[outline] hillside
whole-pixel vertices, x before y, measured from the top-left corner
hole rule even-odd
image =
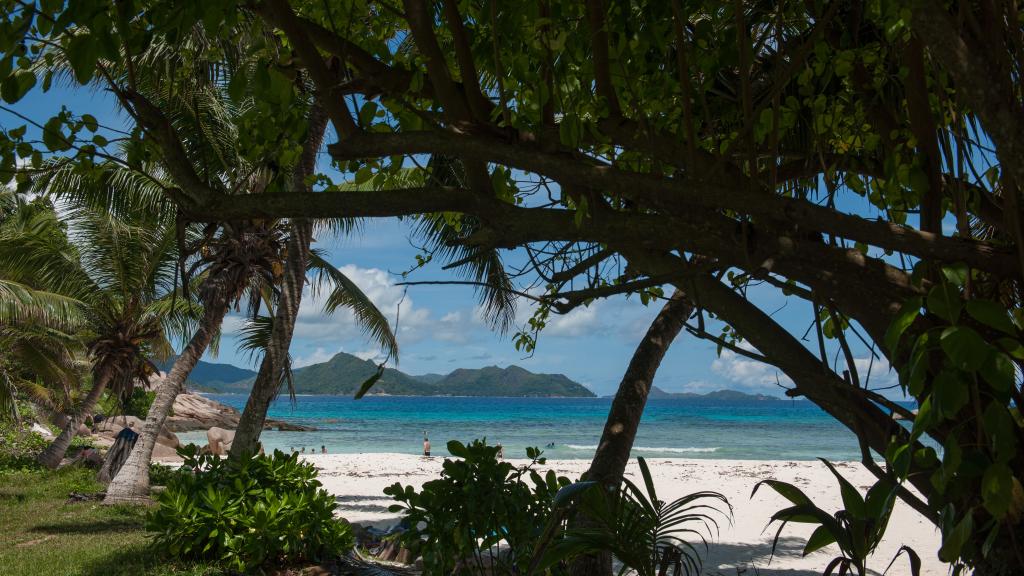
[[[560,374],[536,374],[514,365],[503,369],[496,366],[492,366],[479,369],[457,369],[436,383],[437,394],[459,396],[504,396],[527,397],[594,397],[590,390]]]
[[[248,381],[255,378],[257,373],[251,370],[240,368],[230,364],[199,361],[189,376],[186,385],[189,389],[200,391],[233,392],[247,392],[251,385]],[[171,357],[167,362],[157,363],[157,367],[163,372],[169,372],[177,357]]]
[[[594,397],[591,391],[561,374],[537,374],[516,366],[502,368],[492,366],[480,369],[458,369],[447,375],[431,374],[412,376],[397,370],[388,368],[369,394],[382,395],[455,396],[565,397]],[[293,381],[297,394],[352,395],[366,379],[376,372],[377,364],[346,353],[339,353],[326,362],[310,365],[293,371]],[[211,371],[207,369],[201,373],[202,379],[194,378],[199,389],[218,392],[248,392],[256,373],[247,370],[235,369],[248,374],[238,381],[228,382],[205,378]]]
[[[751,394],[733,390],[728,390],[724,389],[703,394],[686,392],[676,393],[667,392],[655,386],[653,386],[648,397],[654,399],[694,399],[728,401],[778,401],[782,399],[774,396],[762,394]]]

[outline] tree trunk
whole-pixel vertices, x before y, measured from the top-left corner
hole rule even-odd
[[[288,243],[280,298],[275,313],[269,345],[265,353],[256,379],[239,422],[229,454],[229,459],[236,460],[256,453],[259,439],[269,406],[278,393],[286,370],[290,345],[301,300],[312,237],[312,221],[304,219],[292,219],[291,224],[292,230]],[[309,114],[309,135],[303,147],[302,157],[292,173],[294,190],[309,191],[311,186],[306,180],[308,176],[315,175],[317,155],[323,140],[328,121],[327,113],[315,98]]]
[[[110,380],[110,373],[103,369],[99,374],[95,374],[93,387],[84,400],[82,405],[76,414],[70,416],[61,433],[44,451],[37,456],[37,461],[48,468],[55,469],[59,466],[65,455],[70,444],[87,415],[91,414],[95,406]]]
[[[149,465],[158,436],[185,381],[205,352],[228,310],[224,290],[214,288],[212,301],[205,303],[203,322],[176,360],[171,370],[160,386],[149,410],[139,438],[126,461],[108,486],[104,504],[112,504],[142,501],[147,497],[149,490]]]
[[[598,481],[605,485],[617,488],[621,483],[646,402],[656,373],[669,347],[681,330],[686,320],[693,311],[693,305],[683,292],[677,289],[652,323],[634,353],[613,400],[596,454],[584,479]],[[604,576],[612,573],[611,554],[606,552],[601,554],[582,556],[573,561],[570,572],[575,576]],[[577,527],[587,526],[588,519],[581,515],[572,522]]]
[[[312,228],[311,221],[298,219],[292,222],[292,231],[288,244],[281,295],[275,313],[269,344],[262,360],[259,371],[236,430],[228,458],[235,461],[256,454],[259,439],[270,404],[278,394],[284,374],[295,323],[300,304],[305,277],[307,257],[310,249]]]

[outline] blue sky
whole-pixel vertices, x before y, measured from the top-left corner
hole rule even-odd
[[[478,315],[473,288],[462,286],[411,286],[407,289],[394,284],[403,280],[398,273],[413,268],[418,249],[411,238],[411,226],[395,219],[367,221],[360,232],[343,238],[318,237],[316,246],[327,251],[329,261],[351,277],[393,321],[401,301],[399,329],[400,369],[412,374],[447,373],[454,369],[515,364],[536,372],[562,373],[602,394],[613,394],[635,348],[660,305],[644,306],[635,298],[620,297],[601,301],[549,321],[534,354],[527,356],[515,350],[510,334],[503,337],[491,331]],[[724,388],[781,395],[777,382],[788,381],[774,369],[727,351],[718,357],[715,344],[682,333],[673,345],[654,382],[664,390],[705,392]],[[297,366],[323,361],[340,351],[371,358],[379,353],[362,335],[347,312],[339,312],[331,318],[321,313],[316,299],[304,298],[291,352]],[[112,98],[102,92],[61,87],[44,94],[36,89],[11,109],[42,123],[64,105],[77,114],[92,113],[103,125],[124,126]],[[750,289],[751,298],[763,308],[799,337],[808,327],[812,317],[809,303],[785,296],[771,287],[758,287]],[[227,319],[219,356],[210,360],[251,367],[254,363],[247,354],[236,352],[234,332],[243,320],[234,314]],[[437,262],[415,271],[407,280],[457,280],[451,272],[443,271]],[[885,361],[873,363],[871,387],[896,382]],[[858,344],[854,351],[862,381],[868,370],[868,351]],[[0,109],[0,126],[7,130],[26,122]],[[520,301],[517,319],[521,326],[532,313],[528,302]],[[816,349],[813,330],[804,343]],[[836,346],[829,345],[830,364],[836,357]],[[872,211],[864,207],[846,208],[864,213]]]

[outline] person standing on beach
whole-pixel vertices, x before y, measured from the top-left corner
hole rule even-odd
[[[321,453],[323,454],[327,454],[326,448],[325,445],[322,445],[321,448]]]
[[[497,457],[499,460],[503,460],[504,456],[502,443],[498,443],[497,446],[498,451],[497,453]]]
[[[425,434],[423,444],[423,455],[428,458],[431,454],[431,447],[430,442],[427,436]]]

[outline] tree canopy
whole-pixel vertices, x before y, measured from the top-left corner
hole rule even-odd
[[[865,464],[882,475],[872,450],[926,497],[902,496],[944,529],[943,558],[999,567],[1020,550],[1011,537],[1023,510],[1019,365],[1023,358],[1019,291],[1024,254],[1019,197],[1024,178],[1020,83],[1024,37],[1017,2],[855,1],[528,1],[510,8],[495,0],[204,1],[194,2],[86,0],[66,2],[4,0],[0,30],[0,94],[9,104],[66,78],[111,92],[131,121],[127,130],[100,125],[90,111],[66,109],[53,118],[31,118],[0,133],[1,178],[26,187],[49,160],[88,174],[100,161],[120,159],[109,147],[128,149],[125,163],[137,171],[156,160],[174,183],[161,189],[187,220],[212,221],[291,217],[415,217],[425,222],[435,253],[466,273],[500,314],[518,273],[542,281],[541,308],[516,343],[528,349],[548,316],[622,292],[660,299],[665,284],[679,289],[696,307],[689,331],[780,369],[794,382],[787,394],[808,397],[862,439]],[[225,93],[240,110],[230,129],[247,164],[277,166],[260,195],[235,188],[186,153],[193,141],[177,118],[194,111],[179,87],[198,82]],[[352,182],[317,175],[312,189],[297,189],[291,176],[307,126],[301,105],[313,92],[338,138],[326,148],[334,168]],[[921,405],[916,416],[860,382],[848,340],[856,338],[900,371],[900,385]],[[816,340],[810,347],[745,296],[753,283],[768,284],[813,308]],[[824,356],[825,338],[839,341],[850,373],[842,374]],[[500,250],[526,251],[527,271],[502,269]],[[175,46],[176,56],[152,71],[154,46]],[[709,333],[705,315],[724,321],[724,333]],[[915,422],[910,430],[893,423],[893,412]],[[919,441],[925,436],[945,447],[941,455]]]

